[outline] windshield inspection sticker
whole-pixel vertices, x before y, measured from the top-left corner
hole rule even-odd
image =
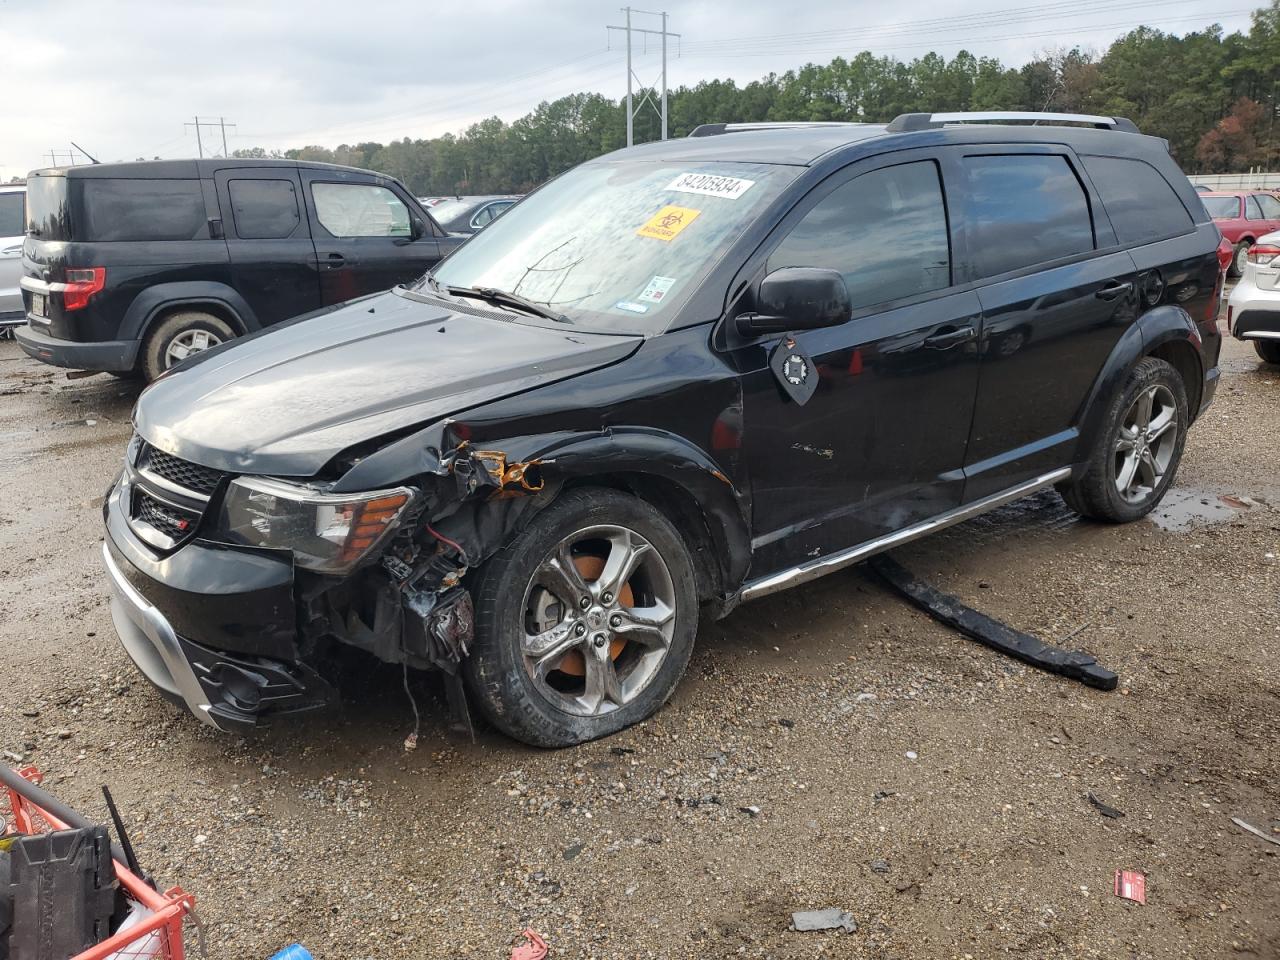
[[[754,185],[755,181],[733,177],[708,174],[686,173],[679,176],[668,185],[667,190],[726,198],[736,200]]]
[[[637,235],[669,242],[693,222],[700,214],[701,210],[671,205],[667,205],[661,209],[637,231]]]
[[[675,278],[654,275],[638,297],[639,302],[660,303],[678,280]]]

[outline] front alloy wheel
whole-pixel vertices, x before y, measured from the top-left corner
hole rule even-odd
[[[607,735],[648,717],[670,697],[688,662],[697,626],[697,597],[693,568],[684,540],[663,514],[641,499],[611,488],[578,488],[565,492],[538,514],[483,566],[471,587],[476,603],[476,638],[464,667],[474,702],[496,726],[517,739],[539,746],[565,746]]]

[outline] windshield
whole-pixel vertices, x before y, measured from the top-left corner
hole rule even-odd
[[[760,211],[799,173],[799,168],[747,163],[655,163],[636,161],[601,161],[582,165],[540,189],[462,246],[437,268],[434,279],[446,286],[495,288],[544,305],[582,328],[602,332],[651,334],[661,332],[704,276]]]
[[[1239,216],[1239,198],[1232,196],[1201,196],[1202,201],[1210,216],[1214,219],[1232,219]]]

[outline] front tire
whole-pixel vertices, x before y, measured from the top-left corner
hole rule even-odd
[[[691,559],[681,536],[662,514],[642,500],[609,488],[578,488],[561,495],[486,563],[472,592],[476,599],[476,638],[464,671],[475,702],[494,725],[519,741],[542,747],[564,747],[608,735],[649,717],[670,698],[688,663],[697,629],[697,596]]]
[[[235,333],[225,321],[213,315],[198,311],[179,311],[165,318],[150,334],[144,346],[142,369],[146,380],[150,382],[189,356],[233,339]]]
[[[1114,395],[1082,475],[1058,488],[1067,504],[1082,515],[1106,522],[1121,523],[1140,519],[1157,505],[1173,481],[1183,452],[1189,417],[1185,386],[1178,371],[1164,360],[1147,356],[1133,368],[1121,389]]]
[[[1274,341],[1270,341],[1254,340],[1254,349],[1262,361],[1272,364],[1280,364],[1280,342]]]
[[[1228,269],[1228,276],[1232,278],[1240,278],[1243,274],[1247,260],[1247,254],[1253,242],[1247,240],[1243,240],[1235,246],[1232,259]]]

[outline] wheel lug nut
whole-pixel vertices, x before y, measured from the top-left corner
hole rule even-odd
[[[610,625],[615,628],[619,627],[622,623],[622,618],[618,615],[613,615],[610,619]]]
[[[603,603],[608,604],[613,602],[613,594],[606,592],[601,597]]]
[[[603,634],[597,634],[593,639],[594,645],[598,648],[604,647],[607,642],[607,637]]]
[[[578,623],[575,627],[575,635],[579,636],[583,636],[586,632],[586,627],[583,623]]]
[[[580,608],[584,610],[588,609],[591,605],[591,599],[589,596],[585,596],[580,599]]]

